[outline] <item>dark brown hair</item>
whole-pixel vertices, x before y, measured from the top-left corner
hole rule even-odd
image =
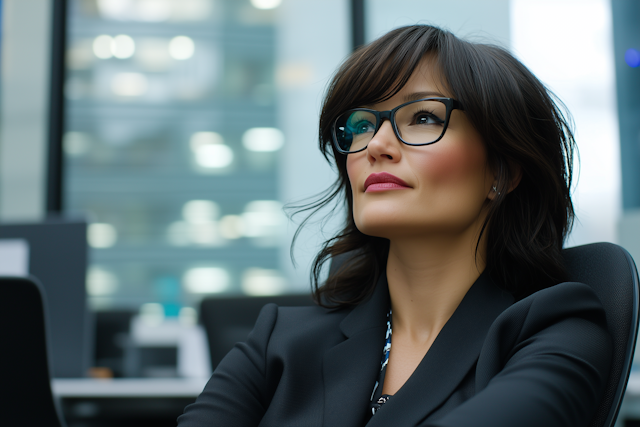
[[[299,210],[317,212],[337,198],[345,203],[346,225],[336,236],[326,241],[316,258],[311,272],[315,299],[319,304],[332,307],[358,304],[371,294],[377,279],[385,270],[389,247],[388,239],[365,235],[358,230],[353,219],[352,192],[346,169],[346,156],[337,152],[332,144],[331,125],[339,114],[348,109],[377,103],[389,99],[402,88],[427,54],[431,55],[448,92],[464,106],[464,113],[483,139],[490,162],[497,172],[497,194],[491,204],[481,233],[486,233],[486,266],[496,283],[519,298],[567,279],[561,256],[563,242],[572,224],[574,212],[570,194],[574,139],[567,120],[559,106],[566,111],[563,105],[528,69],[503,48],[494,45],[469,42],[458,38],[451,33],[432,26],[416,25],[396,29],[353,53],[341,66],[328,87],[320,116],[319,135],[320,148],[326,159],[337,165],[338,179],[319,199]],[[341,259],[341,268],[333,269],[325,283],[319,283],[323,265],[330,259]],[[510,184],[521,171],[521,179],[517,187],[509,193]]]

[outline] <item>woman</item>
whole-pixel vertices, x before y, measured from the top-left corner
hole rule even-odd
[[[325,244],[314,265],[314,294],[320,306],[303,308],[265,307],[246,343],[238,344],[217,368],[201,396],[179,419],[179,426],[480,426],[587,426],[601,398],[609,369],[612,348],[601,303],[586,284],[567,283],[560,250],[574,215],[570,195],[573,136],[546,88],[521,64],[502,48],[462,41],[450,33],[427,25],[399,28],[354,53],[338,71],[328,90],[320,119],[320,147],[326,157],[335,159],[339,175],[333,191],[317,207],[343,195],[347,214],[345,229]],[[321,285],[318,278],[324,261],[334,259],[329,278]]]

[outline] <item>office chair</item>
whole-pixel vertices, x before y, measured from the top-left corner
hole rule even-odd
[[[280,306],[307,306],[315,304],[309,293],[299,295],[285,295],[254,297],[243,296],[219,298],[209,298],[202,300],[200,308],[200,320],[205,328],[209,345],[212,369],[215,369],[218,364],[237,342],[245,341],[253,327],[263,306],[269,303],[274,303]]]
[[[634,261],[625,249],[610,243],[595,243],[587,245],[564,249],[563,254],[568,271],[570,280],[585,283],[591,287],[602,302],[607,316],[608,328],[614,344],[614,351],[610,375],[603,399],[589,427],[612,427],[615,423],[626,388],[632,363],[638,330],[639,290],[638,275]]]
[[[48,355],[46,321],[46,309],[43,297],[43,288],[34,278],[0,277],[0,341],[2,348],[0,355],[0,415],[3,425],[27,427],[64,427],[65,423],[60,416],[51,390],[50,361]]]

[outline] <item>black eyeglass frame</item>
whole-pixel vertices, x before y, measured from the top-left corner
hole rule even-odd
[[[376,118],[376,127],[371,137],[375,136],[385,120],[389,120],[396,136],[402,143],[411,146],[417,146],[430,145],[437,142],[442,139],[448,127],[451,113],[454,109],[464,111],[462,104],[458,101],[452,98],[434,97],[436,98],[424,98],[404,103],[391,110],[384,111],[380,111],[364,108],[358,108],[350,109],[340,114],[334,121],[332,125],[332,136],[334,147],[342,154],[350,154],[360,152],[364,150],[368,147],[368,142],[365,147],[355,151],[346,151],[341,148],[338,142],[336,132],[338,119],[346,114],[350,114],[354,112],[361,111],[367,112],[373,114]],[[410,143],[406,141],[400,136],[395,119],[396,112],[403,107],[415,103],[425,101],[437,101],[443,103],[446,107],[446,113],[442,133],[436,140],[425,143]]]

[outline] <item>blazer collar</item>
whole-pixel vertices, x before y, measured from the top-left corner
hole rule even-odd
[[[425,419],[450,396],[476,362],[490,326],[498,315],[513,303],[513,298],[494,284],[488,273],[484,272],[469,290],[452,316],[443,328],[430,349],[412,375],[403,386],[368,423],[367,427],[394,425],[402,419],[402,424],[414,425]],[[386,314],[390,305],[387,281],[384,275],[378,281],[373,294],[367,301],[356,306],[341,322],[340,328],[346,339],[326,352],[323,361],[324,395],[324,426],[344,425],[362,426],[369,416],[370,399],[379,371],[386,330]]]
[[[489,329],[497,317],[514,302],[513,297],[497,287],[485,270],[469,290],[452,316],[443,328],[427,353],[412,375],[403,386],[368,423],[366,427],[389,426],[401,420],[403,425],[416,425],[423,421],[449,397],[476,363]]]
[[[386,315],[390,307],[390,303],[388,287],[386,275],[382,275],[378,280],[373,293],[369,299],[358,305],[344,318],[340,324],[340,328],[344,335],[348,338],[360,332],[373,328],[382,327],[386,327]]]
[[[356,306],[341,322],[340,328],[346,339],[326,352],[323,361],[324,395],[324,416],[323,425],[332,427],[337,425],[362,426],[367,418],[371,394],[379,372],[386,330],[386,314],[390,306],[386,276],[384,275],[378,280],[373,294],[368,300]]]

